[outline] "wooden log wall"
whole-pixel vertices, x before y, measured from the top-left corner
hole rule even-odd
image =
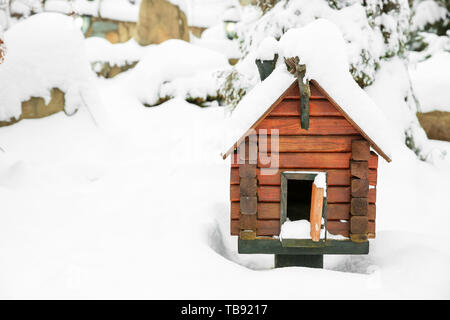
[[[353,149],[354,141],[366,141],[342,115],[315,87],[311,84],[310,113],[310,127],[308,131],[301,129],[300,125],[298,88],[292,87],[283,100],[259,125],[255,130],[266,129],[270,135],[270,129],[279,129],[279,148],[278,152],[279,168],[273,175],[262,175],[264,169],[270,167],[271,163],[262,163],[259,159],[257,165],[249,169],[245,169],[237,163],[238,152],[233,153],[234,160],[232,165],[230,182],[231,186],[230,194],[231,200],[231,234],[239,235],[243,226],[249,227],[241,222],[243,216],[241,194],[242,170],[255,170],[257,184],[256,191],[256,203],[252,203],[256,208],[256,236],[268,236],[279,235],[280,229],[280,173],[284,171],[323,171],[328,173],[327,210],[327,228],[330,233],[350,237],[352,224],[355,231],[361,231],[360,227],[367,220],[367,235],[372,238],[375,234],[376,196],[378,157],[375,153],[369,153],[366,165],[355,162],[360,160],[353,159]],[[271,156],[270,136],[258,136],[258,153],[266,152]],[[367,216],[354,214],[351,212],[360,212],[365,205],[363,200],[352,200],[358,198],[367,198]],[[362,195],[367,190],[367,197],[356,197]]]
[[[241,145],[242,150],[238,150],[239,164],[239,231],[240,238],[249,240],[256,238],[257,226],[257,186],[256,163],[257,145],[257,139],[246,138],[244,147]],[[254,153],[255,157],[252,156]]]

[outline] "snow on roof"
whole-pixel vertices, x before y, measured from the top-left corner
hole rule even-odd
[[[265,113],[280,97],[285,90],[292,84],[295,79],[284,67],[278,67],[273,71],[271,75],[244,96],[233,112],[230,117],[226,119],[226,147],[228,147],[223,154],[227,154],[228,148],[233,146],[240,139],[241,139],[257,120],[262,117]]]
[[[369,139],[374,149],[390,161],[391,148],[390,143],[391,131],[386,125],[387,121],[382,112],[366,93],[353,79],[349,71],[349,66],[346,51],[346,45],[338,28],[330,21],[323,19],[318,19],[304,27],[292,29],[285,33],[278,43],[280,56],[288,57],[299,56],[301,64],[306,64],[307,76],[308,80],[315,80],[339,106],[356,124]],[[228,125],[226,141],[227,150],[223,155],[226,156],[248,131],[269,109],[295,80],[293,76],[287,71],[282,58],[278,60],[278,66],[269,77],[258,85],[243,98],[227,121]]]

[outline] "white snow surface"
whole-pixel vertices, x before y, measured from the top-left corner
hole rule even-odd
[[[278,41],[273,37],[268,37],[263,40],[259,46],[256,54],[256,58],[264,61],[265,60],[273,60],[275,55],[278,51]]]
[[[142,103],[146,103],[151,105],[157,102],[159,90],[164,83],[167,83],[179,78],[188,78],[202,72],[211,72],[229,67],[228,60],[224,55],[206,48],[202,48],[191,44],[181,40],[169,40],[159,45],[150,45],[146,50],[145,54],[135,68],[123,76],[127,78],[126,89],[133,93]],[[196,83],[190,83],[195,86]]]
[[[90,37],[85,39],[85,48],[87,57],[90,62],[108,62],[111,66],[114,65],[121,66],[139,61],[144,55],[149,46],[140,46],[133,38],[124,43],[119,43],[113,44],[101,37]]]
[[[413,87],[420,104],[420,112],[441,111],[445,111],[450,112],[450,52],[440,51],[428,59],[419,63],[415,66],[411,66],[409,70]]]
[[[316,80],[322,87],[360,127],[389,158],[391,154],[391,140],[392,132],[386,125],[386,118],[378,107],[368,95],[358,85],[353,79],[350,73],[345,48],[345,43],[339,30],[334,24],[324,19],[319,19],[302,28],[291,29],[283,35],[279,42],[279,49],[282,57],[300,57],[300,63],[306,65],[307,73],[306,77],[310,80]],[[238,105],[230,118],[230,132],[226,147],[230,148],[284,92],[295,79],[289,74],[281,58],[275,71],[267,79],[250,91]],[[333,55],[328,54],[333,51]]]
[[[280,240],[285,239],[311,239],[310,230],[311,232],[311,226],[309,221],[304,219],[303,220],[299,220],[293,221],[288,220],[283,223],[281,227],[280,238]]]
[[[232,5],[236,4],[237,0],[169,0],[174,4],[178,5],[186,14],[189,26],[191,26],[207,28],[215,25],[220,22],[222,22],[225,17],[226,10]]]
[[[200,38],[198,38],[191,34],[190,42],[196,45],[213,50],[225,55],[228,59],[240,58],[242,54],[239,49],[238,40],[231,40],[226,37],[226,35],[223,23],[219,23],[207,29],[203,32]]]
[[[324,197],[328,196],[327,195],[327,186],[326,177],[326,173],[322,172],[319,172],[315,178],[313,183],[317,188],[321,188],[324,189]]]
[[[56,12],[66,14],[70,14],[74,12],[79,15],[86,15],[105,18],[120,21],[137,22],[139,14],[140,2],[139,0],[134,3],[134,4],[127,0],[96,0],[92,1],[84,0],[74,0],[70,1],[60,0],[47,0],[44,6],[44,10],[50,12]]]
[[[109,80],[96,79],[89,85],[100,95],[100,99],[87,101],[89,109],[83,107],[72,118],[60,113],[38,120],[24,120],[12,126],[0,128],[0,193],[2,201],[0,216],[0,297],[4,299],[21,298],[96,299],[206,299],[392,299],[425,298],[450,299],[450,248],[448,244],[449,207],[445,201],[450,187],[450,162],[448,157],[438,162],[422,162],[404,143],[404,127],[409,113],[404,98],[406,68],[399,60],[382,63],[375,84],[365,90],[388,117],[389,126],[394,128],[392,156],[396,160],[391,163],[380,161],[378,170],[376,239],[371,240],[369,256],[324,256],[324,270],[295,267],[273,270],[273,255],[241,255],[237,253],[237,238],[230,236],[229,163],[216,156],[223,148],[224,110],[218,107],[200,108],[177,98],[153,108],[144,108],[130,86],[131,71]],[[160,50],[152,50],[160,63],[150,63],[139,72],[144,80],[164,73],[169,63],[160,56]],[[31,86],[26,79],[13,77],[10,86],[19,96]],[[267,83],[277,87],[277,81],[293,82],[279,67]],[[450,154],[450,142],[427,141],[429,147]],[[33,46],[28,53],[47,51],[49,41],[33,41]],[[81,50],[67,57],[68,65],[87,59]],[[8,52],[8,59],[18,60],[25,53],[15,50]],[[35,70],[42,61],[29,58],[28,69]],[[191,50],[180,45],[177,50],[181,57],[189,56]],[[236,281],[245,281],[249,290],[236,290]],[[203,52],[206,62],[216,60],[216,55]],[[70,27],[63,39],[69,38],[72,31]],[[148,91],[156,90],[157,85],[149,85]],[[0,79],[5,70],[0,64]]]
[[[8,47],[8,59],[0,67],[0,120],[8,120],[13,117],[19,117],[21,113],[21,102],[27,100],[31,97],[42,97],[49,103],[51,88],[58,88],[65,92],[66,111],[71,113],[79,107],[85,104],[85,100],[89,99],[89,85],[91,77],[90,67],[84,52],[84,39],[82,33],[75,25],[74,20],[70,17],[55,13],[42,13],[33,16],[16,24],[3,35]]]
[[[416,3],[414,7],[414,14],[412,18],[412,27],[415,29],[422,29],[428,24],[432,24],[440,20],[446,20],[447,11],[445,7],[441,6],[438,2],[431,0],[427,0]]]
[[[87,15],[120,21],[137,22],[139,17],[139,12],[141,0],[136,0],[134,4],[127,0],[95,0],[91,1],[85,0],[73,0],[69,1],[63,0],[46,0],[43,10],[48,11],[69,14],[73,11],[80,15]],[[168,0],[171,3],[179,7],[186,15],[190,26],[207,28],[212,26],[223,20],[230,5],[236,4],[237,0]],[[25,6],[24,8],[19,6],[14,12],[24,12],[29,14],[29,8]]]

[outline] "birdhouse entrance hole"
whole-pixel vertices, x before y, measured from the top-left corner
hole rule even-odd
[[[311,200],[312,192],[312,188],[313,180],[288,180],[287,193],[287,210],[286,214],[288,219],[291,221],[303,220],[304,219],[309,221],[310,219]]]
[[[299,245],[299,241],[290,241],[296,239],[311,240],[317,243],[321,238],[326,240],[326,236],[322,231],[326,230],[326,173],[322,172],[295,172],[289,171],[281,173],[281,208],[280,221],[281,229],[280,236],[285,246],[292,242],[292,245]]]

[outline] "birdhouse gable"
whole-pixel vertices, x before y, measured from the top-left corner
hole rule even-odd
[[[310,127],[306,130],[301,128],[300,121],[301,114],[300,109],[300,100],[298,82],[294,77],[277,68],[269,77],[248,94],[236,108],[236,115],[232,115],[228,122],[237,121],[229,126],[233,132],[238,132],[236,124],[241,125],[240,136],[235,135],[234,141],[229,143],[230,147],[222,155],[225,160],[254,130],[266,130],[270,136],[270,130],[277,130],[280,136],[280,152],[288,152],[289,148],[294,148],[295,141],[303,140],[302,136],[320,136],[320,140],[335,143],[341,140],[336,136],[350,135],[359,136],[367,141],[372,148],[388,162],[392,161],[388,153],[377,144],[377,139],[366,133],[361,127],[320,85],[317,81],[311,80],[309,84],[310,88],[309,114]],[[281,94],[277,98],[272,92],[267,92],[265,88],[270,88],[274,92],[279,89],[280,82],[285,86]],[[253,118],[247,113],[241,112],[242,109],[246,111],[253,107]],[[261,101],[261,97],[267,97],[266,101]],[[271,87],[277,81],[278,87]],[[246,130],[242,127],[246,122]],[[259,141],[266,138],[259,137]]]

